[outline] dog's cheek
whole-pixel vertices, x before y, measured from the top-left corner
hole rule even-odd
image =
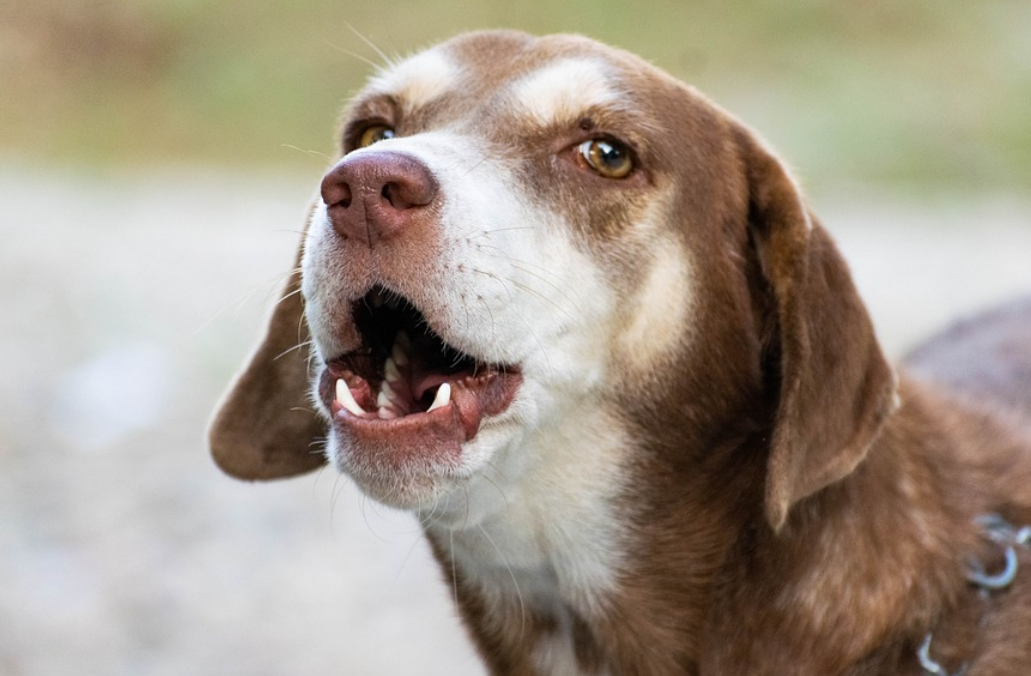
[[[674,241],[664,241],[655,246],[641,261],[641,275],[630,292],[628,301],[622,305],[619,333],[617,343],[625,376],[645,374],[660,371],[683,352],[691,333],[691,308],[693,303],[690,267],[686,253]]]
[[[605,241],[596,233],[593,237],[593,250],[606,270],[606,281],[617,300],[611,320],[612,342],[619,379],[628,385],[664,379],[672,365],[684,355],[695,330],[693,324],[695,301],[695,266],[683,234],[676,228],[674,219],[670,218],[668,195],[658,192],[646,205],[627,205],[624,224],[618,237]]]

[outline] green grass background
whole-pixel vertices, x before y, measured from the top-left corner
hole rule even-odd
[[[467,29],[511,26],[536,33],[567,31],[583,33],[636,52],[695,85],[760,130],[787,157],[811,189],[842,189],[859,184],[906,190],[1027,192],[1031,187],[1031,3],[1026,0],[698,1],[420,0],[3,0],[0,4],[0,156],[30,162],[54,162],[92,169],[190,163],[263,170],[322,166],[334,146],[334,126],[340,107],[381,59],[366,40],[390,55],[406,54]]]

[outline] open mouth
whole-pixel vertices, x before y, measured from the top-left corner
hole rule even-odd
[[[320,381],[320,396],[331,412],[335,428],[359,446],[371,446],[370,451],[421,455],[442,453],[459,454],[461,443],[475,436],[484,417],[502,412],[510,404],[521,379],[517,368],[481,361],[450,346],[432,330],[423,314],[407,299],[382,287],[376,287],[354,304],[351,314],[363,342],[357,349],[329,361]]]

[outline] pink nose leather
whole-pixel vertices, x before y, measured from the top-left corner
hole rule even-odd
[[[438,190],[437,183],[427,167],[410,155],[389,151],[359,153],[351,158],[345,158],[324,177],[321,186],[321,193],[332,226],[342,237],[363,242],[371,247],[376,243],[394,237],[407,228],[416,226],[427,209],[434,203]]]

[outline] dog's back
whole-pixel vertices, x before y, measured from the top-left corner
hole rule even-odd
[[[976,404],[999,406],[1016,411],[1031,423],[1031,297],[1025,297],[956,323],[912,351],[905,361],[914,375],[928,380]]]

